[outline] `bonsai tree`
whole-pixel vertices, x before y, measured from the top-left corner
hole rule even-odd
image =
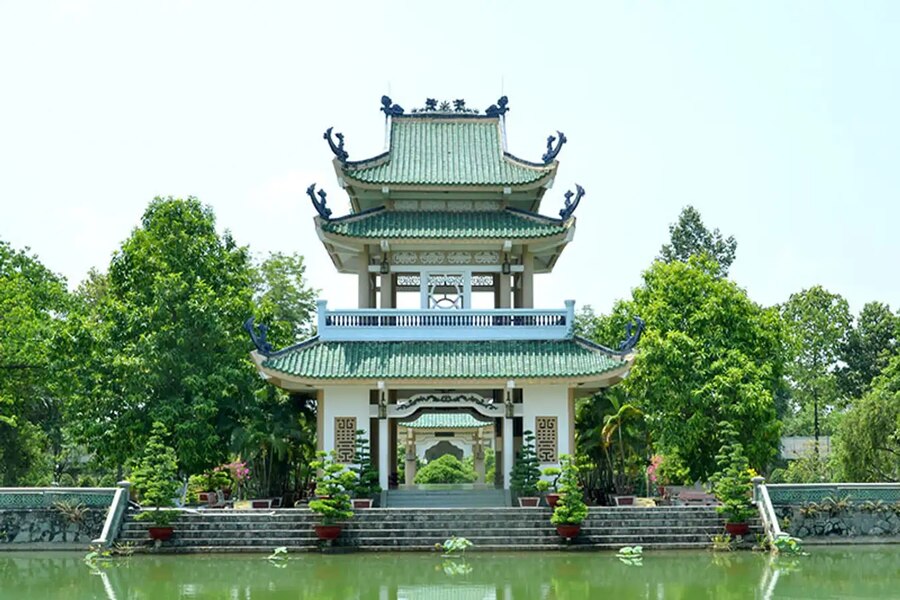
[[[752,482],[748,459],[744,453],[742,444],[737,441],[737,433],[730,423],[724,422],[719,425],[724,442],[716,458],[719,470],[711,478],[713,493],[721,504],[717,507],[717,511],[724,516],[728,524],[743,524],[754,515],[755,511],[751,502]]]
[[[353,492],[357,498],[372,498],[382,491],[379,482],[379,473],[372,463],[368,440],[365,436],[365,430],[356,430],[355,450],[357,466],[353,469],[357,476],[357,480],[353,487]]]
[[[561,462],[560,473],[558,483],[559,499],[551,517],[551,523],[557,526],[580,525],[588,515],[588,508],[584,501],[578,475],[579,471],[572,456],[563,454],[560,458]]]
[[[538,483],[541,477],[540,464],[535,451],[534,442],[535,438],[532,431],[526,429],[523,433],[523,445],[517,456],[510,475],[510,487],[520,497],[535,497],[538,492]]]
[[[443,483],[473,483],[477,477],[474,471],[461,461],[451,454],[445,454],[429,462],[417,472],[414,481],[418,484]]]
[[[332,451],[330,455],[320,450],[317,454],[317,460],[311,463],[311,467],[320,471],[315,492],[317,499],[309,502],[309,508],[320,516],[321,525],[333,526],[336,522],[352,518],[353,514],[350,499],[349,492],[356,484],[357,477],[355,473],[336,461],[336,454]]]
[[[161,422],[154,422],[150,436],[139,461],[132,471],[131,478],[134,489],[143,504],[156,507],[154,511],[142,512],[134,518],[140,521],[151,521],[161,527],[168,527],[177,516],[177,512],[161,510],[161,508],[174,506],[173,500],[178,492],[179,484],[176,479],[177,471],[177,459],[174,449],[164,443],[169,433]]]

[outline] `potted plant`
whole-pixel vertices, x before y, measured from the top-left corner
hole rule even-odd
[[[751,500],[752,489],[751,474],[747,457],[744,453],[742,444],[738,442],[736,432],[730,423],[721,423],[720,429],[725,441],[716,458],[719,471],[711,477],[713,486],[712,490],[720,504],[716,510],[726,518],[725,531],[733,536],[745,536],[749,530],[747,522],[755,513]]]
[[[553,478],[549,480],[543,479],[538,482],[538,489],[543,493],[549,507],[553,508],[557,505],[560,495],[557,490],[557,486],[562,470],[558,467],[545,467],[542,471],[543,476]]]
[[[569,455],[562,455],[560,459],[561,463],[558,487],[560,496],[551,517],[551,523],[556,526],[558,533],[566,539],[574,538],[580,533],[581,525],[588,514],[588,509],[583,499],[583,495],[578,477],[578,469],[574,462],[574,458]]]
[[[170,539],[173,533],[172,522],[179,516],[177,511],[161,509],[174,506],[173,498],[178,494],[179,483],[176,479],[177,471],[177,459],[174,449],[166,445],[164,441],[168,435],[165,426],[159,422],[154,422],[151,433],[137,466],[133,469],[131,477],[134,488],[143,504],[155,507],[152,511],[144,510],[135,517],[135,521],[147,521],[153,524],[147,529],[151,539],[164,541]]]
[[[311,466],[319,471],[315,493],[317,498],[309,502],[309,508],[320,516],[320,523],[314,526],[317,535],[320,540],[333,540],[339,536],[342,528],[340,521],[352,518],[353,514],[349,492],[356,483],[356,475],[353,471],[346,469],[344,464],[336,462],[336,454],[332,451],[330,455],[321,451],[317,453],[318,460],[312,462]]]
[[[534,443],[535,437],[529,429],[523,432],[523,445],[517,456],[511,472],[510,487],[516,493],[520,507],[537,507],[540,501],[538,494],[538,484],[541,474],[539,463],[535,450]]]
[[[352,503],[353,509],[366,509],[372,507],[374,497],[382,491],[379,482],[379,473],[372,463],[369,448],[369,444],[364,430],[356,430],[356,466],[353,470],[356,474],[356,481],[353,486],[354,497]]]

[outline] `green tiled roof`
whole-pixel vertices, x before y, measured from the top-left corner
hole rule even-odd
[[[403,117],[392,119],[390,149],[387,156],[343,165],[343,171],[348,177],[362,182],[376,184],[460,185],[482,185],[505,186],[526,184],[539,180],[553,170],[553,166],[527,164],[519,159],[504,155],[499,124],[497,119],[436,119]]]
[[[426,379],[548,378],[598,375],[625,365],[624,361],[579,338],[550,341],[463,341],[351,342],[323,341],[313,338],[304,343],[272,355],[262,363],[262,368],[308,379]]]
[[[508,210],[480,211],[405,211],[382,210],[337,221],[324,221],[321,226],[323,231],[344,236],[360,238],[444,239],[453,238],[481,238],[514,239],[547,237],[565,232],[570,223],[536,215],[532,216]]]
[[[480,421],[468,413],[428,413],[420,416],[412,422],[401,423],[402,426],[413,428],[426,429],[474,429],[491,426],[491,422]]]

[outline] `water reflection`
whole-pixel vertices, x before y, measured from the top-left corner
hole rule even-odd
[[[442,558],[434,554],[407,554],[293,555],[285,562],[274,566],[262,556],[137,556],[91,571],[77,554],[0,554],[0,599],[20,598],[125,600],[176,599],[192,600],[371,599],[386,600],[443,599],[488,600],[570,600],[604,598],[638,598],[646,600],[812,598],[895,598],[900,587],[900,547],[814,548],[808,557],[784,558],[748,553],[670,552],[645,552],[642,568],[620,562],[613,553],[471,554],[464,560]]]

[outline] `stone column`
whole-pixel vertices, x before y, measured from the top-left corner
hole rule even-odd
[[[410,486],[413,485],[417,470],[417,456],[414,432],[407,428],[405,451],[405,463],[404,467],[405,479],[405,484]]]
[[[381,308],[395,308],[395,298],[393,282],[393,274],[389,273],[380,275]]]
[[[379,452],[378,456],[379,460],[378,470],[379,474],[379,484],[383,490],[389,490],[389,435],[388,430],[389,422],[389,418],[379,418],[378,422],[379,428],[378,443],[379,441]]]
[[[511,296],[510,275],[501,274],[497,275],[499,279],[498,284],[498,296],[499,302],[496,308],[510,308]]]
[[[503,473],[504,489],[510,489],[511,479],[511,473],[514,460],[513,441],[513,418],[504,418],[503,423],[503,430],[502,434],[503,442]]]
[[[475,440],[473,446],[474,469],[477,476],[476,479],[476,483],[485,483],[485,453],[482,441],[481,429],[476,434]]]
[[[522,308],[534,308],[534,286],[533,282],[534,274],[534,256],[527,250],[523,255],[523,263],[524,269],[522,275],[522,296],[521,298]]]

